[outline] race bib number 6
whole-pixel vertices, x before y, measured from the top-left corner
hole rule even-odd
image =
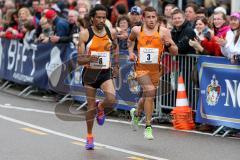
[[[158,64],[159,50],[158,48],[140,48],[140,63],[143,64]]]
[[[94,56],[98,57],[98,61],[96,62],[91,62],[90,64],[90,68],[97,69],[108,69],[110,66],[110,53],[108,52],[97,52],[93,51],[92,50],[91,55]]]

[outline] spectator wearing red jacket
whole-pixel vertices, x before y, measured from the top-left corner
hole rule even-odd
[[[230,30],[230,26],[227,23],[227,19],[226,15],[222,12],[217,12],[213,14],[213,22],[214,32],[214,36],[213,36],[209,38],[205,37],[201,42],[202,47],[210,54],[214,56],[223,56],[222,52],[221,51],[220,45],[216,42],[216,39],[217,37],[225,39],[226,35],[226,33]]]

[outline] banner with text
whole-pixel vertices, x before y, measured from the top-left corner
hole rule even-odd
[[[81,82],[81,74],[82,68],[77,67],[77,51],[75,47],[72,43],[68,44],[36,44],[32,43],[30,44],[25,42],[21,43],[19,40],[14,40],[0,39],[0,78],[6,80],[17,83],[23,85],[30,85],[41,89],[48,90],[52,90],[58,93],[63,95],[68,94],[72,95],[75,100],[82,101],[86,100],[85,96],[85,92]],[[116,107],[126,110],[130,110],[132,106],[136,104],[138,98],[138,94],[140,89],[137,83],[134,79],[134,68],[133,64],[128,62],[128,56],[125,54],[121,54],[120,59],[120,77],[114,80],[115,85],[117,93],[118,104]],[[97,92],[97,98],[99,99],[103,98],[103,94],[99,89]]]
[[[196,121],[202,123],[206,123],[218,126],[225,126],[240,129],[240,63],[235,64],[231,64],[229,60],[225,58],[212,57],[206,56],[200,56],[198,60],[198,66],[200,87],[200,91],[196,119]]]

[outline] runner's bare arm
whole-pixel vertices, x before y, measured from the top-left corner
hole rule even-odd
[[[129,36],[128,40],[128,44],[129,58],[130,61],[135,61],[136,59],[136,55],[134,53],[135,40],[137,39],[138,30],[138,26],[134,27],[133,27]]]
[[[113,40],[112,50],[114,58],[114,66],[118,67],[119,69],[119,47],[117,39],[117,34],[116,30],[112,29],[114,30],[111,30],[111,32]]]
[[[168,47],[168,51],[172,54],[174,55],[178,54],[178,48],[177,46],[172,39],[171,34],[169,30],[163,27],[161,27],[160,32],[161,30],[162,39],[164,43],[165,47]]]
[[[94,57],[90,55],[86,54],[85,47],[85,43],[87,40],[89,36],[88,30],[84,30],[80,32],[79,35],[78,51],[78,56],[77,60],[79,65],[84,65],[90,63],[91,61],[95,61],[96,57]]]
[[[116,30],[111,30],[111,32],[113,40],[112,51],[114,58],[113,66],[114,64],[113,71],[113,77],[115,78],[119,76],[119,47],[117,39],[117,34]]]

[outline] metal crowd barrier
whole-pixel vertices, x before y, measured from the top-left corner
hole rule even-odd
[[[169,118],[169,111],[167,110],[171,110],[176,106],[176,102],[178,78],[180,74],[183,75],[184,80],[190,107],[196,112],[197,107],[197,103],[199,92],[199,84],[193,82],[193,75],[192,75],[194,68],[195,64],[197,63],[198,55],[193,54],[181,55],[177,55],[175,56],[168,53],[164,53],[161,60],[162,65],[164,74],[163,75],[160,79],[160,82],[159,87],[157,91],[156,102],[156,106],[155,110],[156,116],[152,119],[160,119]],[[168,115],[167,117],[165,116]]]

